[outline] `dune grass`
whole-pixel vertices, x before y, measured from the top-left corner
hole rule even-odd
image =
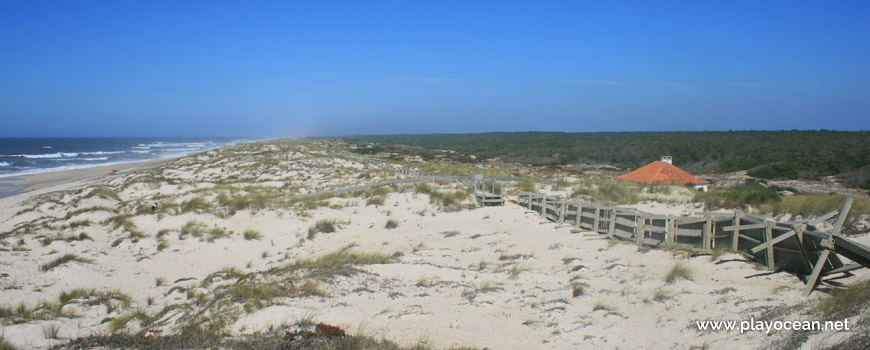
[[[47,272],[52,270],[56,268],[69,262],[93,263],[93,259],[84,258],[77,255],[68,253],[49,262],[40,266],[40,270],[43,272]]]
[[[394,229],[398,227],[399,225],[398,221],[394,219],[388,219],[385,225],[386,230],[387,229]]]
[[[694,201],[703,203],[707,209],[738,209],[743,210],[752,207],[774,204],[782,201],[782,197],[774,190],[755,183],[749,183],[737,189],[725,190],[718,190],[706,192],[695,192]]]
[[[185,239],[188,235],[197,238],[202,239],[205,233],[205,229],[206,225],[195,220],[190,220],[183,225],[179,231],[179,239],[181,240]]]
[[[213,206],[209,203],[208,203],[206,199],[202,197],[196,197],[186,201],[182,202],[181,207],[181,213],[198,212],[208,212]]]
[[[580,198],[585,197],[599,203],[611,205],[622,204],[630,204],[637,203],[641,198],[640,194],[642,187],[634,183],[623,181],[604,179],[591,178],[581,179],[580,184],[576,185],[570,195],[571,198]]]
[[[244,239],[249,240],[260,240],[263,236],[260,232],[252,229],[247,229],[249,230],[244,231],[243,235]]]
[[[109,322],[107,326],[107,332],[114,333],[121,330],[125,328],[130,321],[135,320],[145,321],[149,319],[149,315],[143,310],[142,309],[127,313],[126,313],[112,319]]]
[[[820,299],[811,307],[811,312],[823,320],[840,319],[847,317],[851,317],[870,307],[870,280],[864,280],[850,285],[846,288],[833,290],[828,296]]]
[[[20,349],[11,343],[12,342],[7,341],[3,335],[0,335],[0,350],[17,350]]]
[[[758,208],[760,212],[772,215],[778,215],[788,213],[794,215],[799,215],[807,219],[819,216],[835,210],[840,211],[848,196],[834,194],[819,194],[817,195],[793,195],[783,197],[781,201],[767,203]],[[870,200],[857,198],[853,198],[853,202],[850,210],[843,227],[842,232],[845,235],[852,235],[860,233],[855,224],[863,217],[866,220],[870,215]]]
[[[667,284],[673,283],[680,279],[692,280],[693,270],[689,266],[681,262],[678,262],[673,265],[665,276],[664,279]]]
[[[366,206],[373,205],[377,206],[381,206],[384,205],[385,200],[385,196],[372,196],[374,197],[369,197],[366,201]]]
[[[313,239],[317,233],[332,233],[337,232],[338,228],[338,221],[334,219],[321,219],[316,221],[314,225],[310,226],[308,232],[308,239]]]

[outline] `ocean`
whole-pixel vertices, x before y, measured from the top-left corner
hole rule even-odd
[[[0,178],[28,175],[47,172],[117,164],[183,156],[231,145],[259,141],[254,139],[240,138],[206,138],[167,137],[163,138],[0,138]]]

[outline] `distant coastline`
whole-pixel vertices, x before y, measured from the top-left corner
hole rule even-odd
[[[260,141],[255,139],[236,137],[217,137],[213,138],[195,137],[152,137],[148,138],[0,138],[0,180],[52,172],[66,171],[107,166],[117,166],[160,159],[170,159],[232,145]]]

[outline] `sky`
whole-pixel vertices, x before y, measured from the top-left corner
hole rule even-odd
[[[325,136],[371,134],[468,133],[494,131],[629,131],[801,129],[869,130],[870,121],[870,2],[864,1],[276,1],[77,1],[1,0],[0,15],[0,137],[143,136]]]

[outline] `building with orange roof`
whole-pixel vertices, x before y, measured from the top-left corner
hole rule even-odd
[[[660,161],[655,161],[634,171],[616,178],[619,179],[641,183],[663,183],[692,184],[695,188],[703,191],[707,191],[707,185],[711,182],[694,176],[672,164],[672,157],[664,155]]]

